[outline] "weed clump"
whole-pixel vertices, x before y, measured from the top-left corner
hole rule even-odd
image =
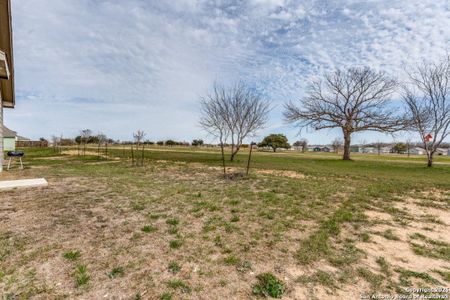
[[[106,273],[107,276],[111,279],[112,279],[118,276],[123,276],[124,274],[124,268],[122,267],[116,267],[111,270],[111,271]]]
[[[79,265],[76,269],[75,274],[75,279],[77,288],[78,287],[87,284],[90,279],[90,275],[88,274],[87,269],[85,265]]]
[[[80,251],[76,250],[71,250],[64,253],[63,256],[65,259],[73,261],[78,259],[81,255]]]
[[[253,286],[253,294],[261,296],[277,298],[281,298],[284,292],[285,288],[284,284],[274,275],[270,273],[262,273],[257,276],[258,283]]]
[[[145,225],[147,226],[143,226],[141,229],[141,231],[146,232],[144,233],[149,233],[157,231],[157,227],[150,225]]]

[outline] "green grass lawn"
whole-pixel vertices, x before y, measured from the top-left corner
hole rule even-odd
[[[450,211],[450,166],[448,157],[437,157],[434,168],[427,168],[423,157],[353,155],[354,161],[342,161],[337,154],[297,153],[288,152],[272,153],[254,152],[250,176],[227,179],[221,175],[220,153],[216,150],[154,147],[144,151],[144,167],[131,167],[129,147],[109,148],[109,161],[95,156],[57,155],[50,149],[26,149],[25,171],[14,170],[1,176],[8,178],[46,177],[51,185],[45,189],[0,192],[0,291],[9,298],[26,299],[35,296],[54,298],[96,298],[117,296],[129,299],[213,299],[217,298],[248,299],[269,295],[294,299],[359,298],[360,292],[406,293],[404,288],[411,286],[448,286],[450,267],[450,243],[448,235]],[[244,172],[248,155],[244,150],[233,163],[227,162],[228,172]],[[97,151],[92,147],[87,154]]]

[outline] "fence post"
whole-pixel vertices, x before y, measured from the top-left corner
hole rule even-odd
[[[246,176],[248,176],[250,167],[251,156],[252,154],[253,142],[251,142],[250,145],[250,149],[248,159],[246,172]]]

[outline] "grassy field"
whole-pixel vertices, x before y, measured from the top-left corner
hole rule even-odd
[[[219,152],[208,149],[152,148],[144,152],[144,167],[131,167],[129,148],[109,149],[111,160],[99,159],[94,155],[79,158],[72,150],[57,154],[50,149],[26,149],[26,170],[5,172],[0,179],[44,177],[49,181],[49,188],[0,192],[0,291],[6,299],[73,299],[250,299],[271,296],[286,299],[360,299],[360,293],[405,293],[408,287],[448,287],[450,279],[450,158],[437,156],[435,168],[426,168],[424,157],[353,155],[354,161],[342,162],[336,154],[298,153],[255,153],[250,176],[227,179],[221,176]],[[228,166],[230,174],[244,172],[247,155],[243,152]],[[88,149],[88,154],[95,154],[95,149]]]

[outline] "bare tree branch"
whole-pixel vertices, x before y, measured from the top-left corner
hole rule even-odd
[[[200,125],[208,132],[219,138],[221,144],[224,144],[228,138],[231,140],[232,151],[230,160],[233,160],[240,149],[245,138],[253,135],[264,126],[268,119],[269,107],[269,102],[262,99],[262,97],[243,83],[244,82],[240,82],[231,87],[226,87],[215,84],[212,93],[201,99],[201,114]]]
[[[437,63],[424,63],[409,73],[410,81],[403,89],[403,99],[406,104],[409,121],[409,129],[414,131],[419,134],[428,158],[428,166],[432,166],[433,160],[433,156],[439,147],[450,134],[450,55]]]

